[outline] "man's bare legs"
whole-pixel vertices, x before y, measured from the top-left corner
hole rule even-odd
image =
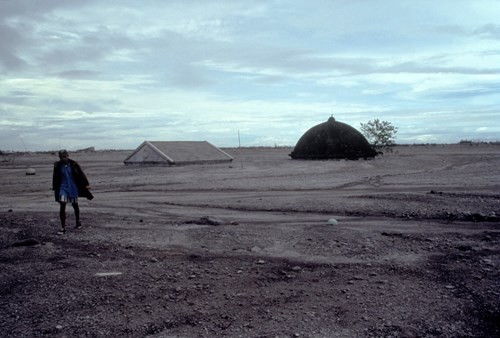
[[[59,235],[63,235],[66,231],[66,211],[65,213],[66,207],[66,202],[61,202],[60,200],[60,211],[59,213],[61,225],[61,230],[56,233]]]
[[[66,202],[60,202],[60,213],[59,213],[61,225],[61,230],[57,233],[60,234],[64,234],[66,231]],[[78,203],[72,203],[72,206],[74,210],[76,222],[76,228],[80,228],[81,227],[80,216],[80,211]]]
[[[80,211],[78,203],[72,203],[72,206],[74,210],[76,222],[76,228],[81,228],[80,215]]]

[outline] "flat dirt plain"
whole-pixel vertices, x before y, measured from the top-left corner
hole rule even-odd
[[[54,201],[51,189],[52,163],[57,160],[56,153],[3,154],[0,160],[0,335],[4,337],[455,337],[500,337],[500,145],[495,144],[396,146],[393,152],[369,161],[301,161],[288,158],[291,148],[224,148],[235,159],[232,163],[167,167],[127,167],[122,162],[132,151],[70,152],[70,157],[80,163],[90,179],[95,200],[80,200],[84,229],[69,228],[67,235],[59,236],[58,206]],[[68,223],[74,224],[73,208],[68,207]],[[29,166],[36,170],[36,176],[24,175]]]

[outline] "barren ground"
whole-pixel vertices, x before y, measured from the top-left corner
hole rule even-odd
[[[299,161],[288,159],[289,148],[224,149],[236,159],[226,164],[169,167],[125,167],[122,162],[131,151],[104,151],[70,154],[84,169],[91,182],[95,200],[80,200],[84,228],[58,237],[58,208],[51,190],[52,163],[57,160],[55,153],[0,155],[0,328],[2,337],[222,337],[498,337],[500,333],[500,145],[397,146],[394,152],[370,161]],[[68,206],[68,223],[74,223],[73,210]],[[28,165],[36,170],[36,176],[25,175]],[[338,224],[327,224],[330,219],[336,219]]]

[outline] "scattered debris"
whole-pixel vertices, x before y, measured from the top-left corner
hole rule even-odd
[[[199,224],[210,225],[216,226],[225,224],[224,223],[224,221],[219,218],[212,216],[203,216],[205,217],[201,217],[199,221]]]
[[[92,146],[92,147],[83,148],[83,149],[76,150],[77,153],[82,152],[95,152],[95,147]]]
[[[495,222],[499,220],[499,219],[493,211],[490,215],[487,215],[483,213],[473,213],[467,212],[465,213],[464,214],[464,220],[468,221],[477,222]]]
[[[404,233],[392,232],[385,232],[385,231],[381,233],[382,236],[393,237],[405,237],[406,235],[402,234]]]
[[[36,175],[36,170],[34,168],[30,167],[29,166],[26,170],[26,173],[24,174],[29,175]]]
[[[37,240],[33,238],[29,238],[27,239],[26,239],[16,242],[12,244],[13,247],[30,246],[34,246],[39,244],[41,243]]]
[[[337,225],[338,223],[338,221],[336,219],[332,218],[328,220],[327,223],[329,225]]]
[[[124,274],[121,272],[102,272],[100,273],[96,273],[95,276],[101,277],[112,276],[116,276]]]

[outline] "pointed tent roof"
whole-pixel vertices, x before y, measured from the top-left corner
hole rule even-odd
[[[377,153],[362,134],[357,130],[347,124],[337,121],[332,116],[325,122],[317,125],[311,128],[300,138],[290,156],[294,159],[348,159],[371,158],[377,155]]]
[[[229,162],[234,158],[225,152],[206,141],[144,141],[131,155],[124,160],[125,165],[136,164],[174,165]]]

